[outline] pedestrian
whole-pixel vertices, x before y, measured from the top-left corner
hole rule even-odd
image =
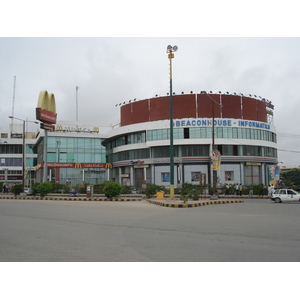
[[[252,185],[249,189],[249,197],[252,197],[253,195],[253,187]]]
[[[264,196],[264,187],[262,183],[260,186],[260,189],[259,196]]]
[[[271,196],[275,191],[275,189],[273,183],[271,186]]]
[[[272,195],[272,188],[270,184],[268,187],[268,196],[271,197]]]
[[[225,195],[228,196],[229,194],[229,186],[230,185],[226,184],[226,188]]]
[[[239,192],[239,184],[237,183],[235,187],[236,196],[238,196]]]
[[[239,185],[239,191],[241,197],[242,195],[242,184]]]

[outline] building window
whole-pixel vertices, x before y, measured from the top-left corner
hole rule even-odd
[[[191,181],[194,182],[199,182],[200,180],[200,176],[201,172],[191,172]]]
[[[248,185],[259,184],[260,182],[260,166],[252,165],[248,165],[250,166],[245,166],[245,184]]]
[[[163,172],[165,173],[161,173],[161,181],[164,182],[170,182],[170,173],[168,172]]]
[[[184,139],[189,139],[190,137],[189,128],[184,128]]]
[[[232,171],[225,171],[225,181],[234,181],[234,172]]]

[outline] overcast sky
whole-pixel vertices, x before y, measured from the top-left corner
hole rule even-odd
[[[194,91],[199,92],[203,90],[216,92],[220,91],[232,93],[255,94],[271,101],[274,105],[274,121],[278,134],[278,159],[283,165],[300,164],[300,152],[299,113],[298,104],[300,99],[298,90],[300,75],[300,38],[296,37],[176,37],[108,37],[85,37],[33,37],[44,35],[34,31],[31,37],[19,37],[16,30],[10,35],[1,34],[0,43],[0,96],[1,114],[0,127],[6,131],[11,120],[7,117],[14,112],[14,116],[22,119],[35,120],[35,113],[39,92],[45,90],[55,95],[58,120],[76,121],[76,86],[78,86],[78,118],[80,122],[113,123],[119,120],[119,108],[114,105],[134,99],[144,99],[157,94],[163,96],[169,91],[169,64],[166,51],[167,45],[178,45],[178,50],[173,61],[173,90],[177,93]],[[16,76],[15,98],[13,107],[14,76]],[[136,28],[140,28],[141,17],[137,17]],[[61,36],[57,28],[53,36]],[[39,23],[41,16],[37,15],[35,22]],[[201,32],[203,24],[199,23],[199,35]],[[225,26],[227,22],[221,23],[217,26]],[[189,32],[196,34],[192,27]],[[63,31],[62,36],[69,36]],[[155,21],[154,14],[150,20]],[[73,36],[78,32],[71,31]],[[237,13],[237,21],[241,20]],[[214,18],[213,25],[218,21]],[[160,31],[155,28],[158,36]],[[234,26],[239,27],[239,21]],[[91,34],[96,36],[91,29]]]

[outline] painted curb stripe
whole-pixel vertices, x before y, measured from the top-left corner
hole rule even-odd
[[[225,204],[240,203],[244,203],[244,201],[242,200],[231,200],[219,201],[209,202],[205,202],[190,204],[174,204],[159,202],[148,200],[147,200],[149,203],[162,206],[176,208],[186,208],[202,206],[208,205],[219,204]]]
[[[67,201],[108,201],[121,202],[136,201],[140,201],[143,199],[129,198],[124,199],[116,198],[111,199],[103,198],[87,198],[67,197],[24,197],[26,198],[13,196],[8,197],[4,197],[0,196],[0,199],[10,199],[29,200],[48,200]]]

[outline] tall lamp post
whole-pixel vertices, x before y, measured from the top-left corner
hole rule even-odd
[[[26,147],[25,140],[25,134],[26,130],[25,126],[25,122],[32,122],[38,124],[38,122],[34,121],[28,121],[14,117],[15,116],[9,116],[9,118],[18,120],[23,122],[22,145],[22,192],[24,192],[25,180],[25,151]]]
[[[172,90],[172,58],[174,58],[174,53],[172,52],[176,52],[179,49],[176,45],[172,47],[173,46],[169,45],[167,47],[167,51],[170,64],[170,198],[174,198],[175,197],[174,188],[174,155],[173,134],[173,109]]]
[[[215,102],[221,109],[223,106],[221,104],[216,101],[209,95],[208,95],[209,97],[212,101],[212,154],[216,154],[215,150],[215,127],[214,123],[215,119]],[[217,193],[216,192],[217,173],[217,172],[216,168],[212,168],[213,174],[213,179],[212,177],[213,185],[213,194]],[[213,160],[211,162],[213,165]],[[219,159],[218,157],[218,161],[219,163]]]

